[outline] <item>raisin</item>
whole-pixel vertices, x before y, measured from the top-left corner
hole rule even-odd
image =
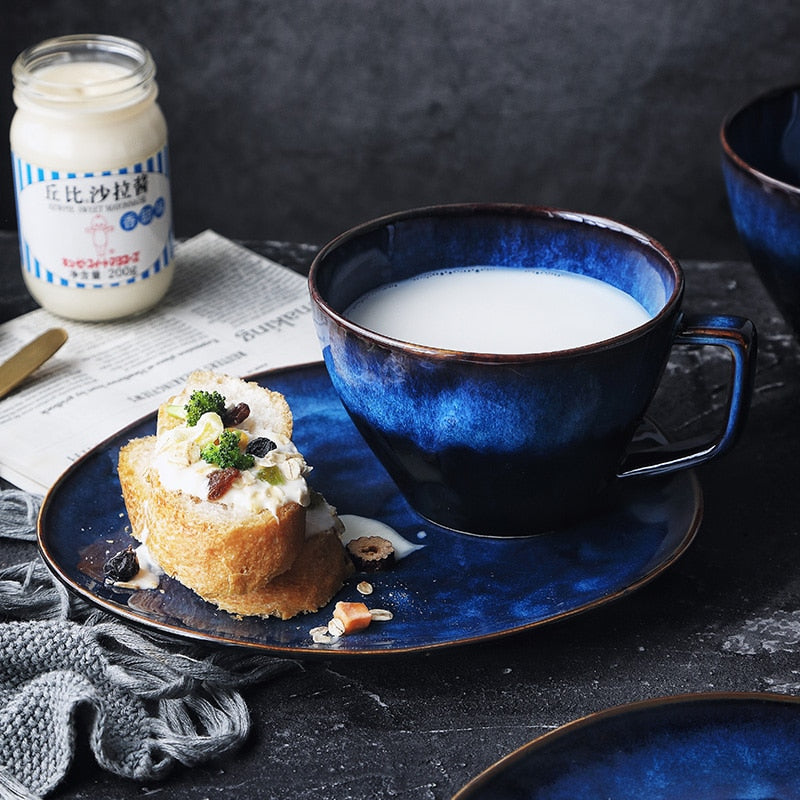
[[[106,583],[112,583],[122,581],[128,581],[134,577],[139,571],[139,564],[137,555],[132,545],[129,545],[126,549],[115,554],[104,564],[103,572]]]
[[[258,437],[250,440],[246,448],[246,453],[250,454],[256,457],[262,457],[277,447],[276,443],[266,437]]]
[[[230,488],[232,484],[240,474],[240,470],[234,467],[226,467],[228,468],[212,471],[208,477],[208,499],[212,501],[220,499]]]
[[[226,408],[222,416],[223,422],[227,428],[228,427],[238,425],[246,419],[247,419],[250,414],[250,409],[247,403],[239,403],[237,404]]]

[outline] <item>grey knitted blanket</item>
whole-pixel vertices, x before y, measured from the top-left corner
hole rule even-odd
[[[87,731],[91,750],[100,766],[120,776],[144,782],[162,778],[177,764],[192,766],[239,747],[249,733],[249,711],[238,689],[282,671],[292,663],[234,649],[214,649],[138,632],[70,595],[52,576],[37,556],[28,562],[0,570],[0,798],[39,798],[53,791],[67,774],[75,752],[77,735]],[[0,490],[0,537],[33,540],[39,499],[15,490]]]

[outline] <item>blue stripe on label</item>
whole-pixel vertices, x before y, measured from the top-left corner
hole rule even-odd
[[[11,153],[12,159],[16,197],[27,187],[38,182],[120,175],[140,174],[149,172],[162,174],[169,179],[169,161],[168,146],[164,148],[141,162],[114,170],[77,172],[56,170],[37,166],[27,162],[15,153]],[[30,274],[49,283],[78,288],[96,288],[92,283],[76,281],[56,275],[44,267],[31,251],[30,246],[20,228],[20,233],[23,268]],[[95,285],[98,288],[131,284],[157,274],[171,264],[174,253],[174,244],[171,226],[160,258],[156,259],[151,266],[136,277],[120,282]]]
[[[169,176],[169,167],[168,150],[166,147],[141,162],[114,170],[88,171],[83,172],[52,170],[34,165],[13,154],[12,155],[16,172],[19,178],[20,185],[48,180],[73,179],[78,177],[91,178],[98,176],[128,175],[132,173],[157,172]]]

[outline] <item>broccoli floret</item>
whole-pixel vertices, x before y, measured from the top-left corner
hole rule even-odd
[[[203,390],[197,390],[192,393],[189,401],[184,407],[186,415],[186,424],[189,426],[195,426],[202,415],[208,412],[213,412],[222,416],[225,410],[225,397],[216,391],[210,392]]]
[[[201,458],[205,461],[218,466],[222,469],[233,467],[241,470],[253,466],[255,460],[252,455],[241,452],[239,446],[240,432],[233,430],[224,430],[220,435],[217,443],[211,443],[204,446],[201,450]]]

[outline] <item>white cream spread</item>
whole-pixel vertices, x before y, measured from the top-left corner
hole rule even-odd
[[[325,532],[334,532],[341,537],[344,531],[344,526],[338,517],[336,509],[327,502],[322,495],[317,492],[311,491],[311,502],[307,509],[305,525],[306,539]]]
[[[421,549],[426,545],[414,544],[403,537],[392,527],[381,521],[356,515],[346,514],[339,517],[345,529],[341,537],[344,544],[361,537],[378,536],[391,542],[395,551],[395,558],[399,560],[417,550]]]
[[[262,457],[256,457],[253,467],[242,470],[229,489],[214,503],[244,513],[256,512],[267,509],[275,515],[279,508],[292,501],[306,507],[311,501],[305,476],[311,471],[291,440],[270,430],[260,428],[256,419],[249,417],[236,429],[242,433],[243,442],[265,436],[277,446]],[[208,496],[208,477],[220,467],[203,460],[200,454],[203,446],[215,441],[224,429],[220,415],[209,411],[192,427],[182,424],[159,434],[151,468],[155,470],[162,486],[169,491],[178,491],[206,500]]]
[[[135,550],[139,567],[139,569],[135,575],[127,581],[115,581],[114,586],[124,588],[137,590],[146,589],[154,589],[159,586],[160,576],[164,574],[163,570],[149,551],[145,544],[141,544]]]

